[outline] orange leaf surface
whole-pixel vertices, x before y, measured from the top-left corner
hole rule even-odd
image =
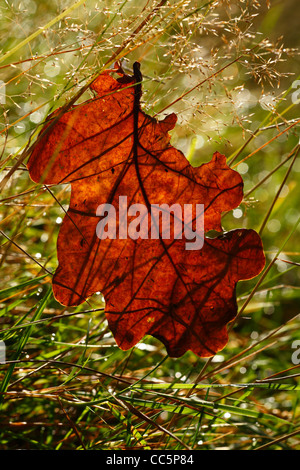
[[[239,229],[224,233],[218,238],[206,238],[199,249],[187,248],[187,237],[177,238],[176,229],[184,224],[183,215],[185,205],[189,204],[196,215],[196,204],[204,204],[204,231],[214,230],[221,231],[221,214],[238,206],[243,198],[243,182],[241,176],[227,166],[225,157],[216,151],[211,161],[193,169],[182,153],[170,145],[169,131],[175,126],[177,117],[173,113],[160,122],[146,114],[140,108],[141,90],[139,64],[134,63],[134,76],[127,76],[120,67],[116,71],[120,77],[112,78],[112,70],[104,71],[90,86],[98,94],[95,98],[73,107],[56,119],[59,110],[50,116],[35,146],[28,163],[29,172],[33,181],[46,184],[72,183],[70,205],[59,232],[57,247],[59,265],[53,278],[53,289],[56,299],[64,305],[78,305],[97,291],[101,291],[106,301],[105,313],[111,330],[119,347],[125,350],[132,347],[148,333],[162,341],[171,357],[179,357],[189,349],[203,358],[213,355],[224,347],[228,341],[227,324],[236,316],[237,308],[235,294],[236,282],[256,276],[264,267],[265,259],[260,238],[254,230]],[[151,237],[151,208],[162,205],[180,205],[182,213],[178,216],[170,210],[168,214],[170,222],[170,237],[164,237],[161,230]],[[100,239],[97,235],[97,227],[104,215],[96,212],[100,204],[111,204],[115,209],[115,238]],[[131,209],[124,219],[124,201]],[[148,213],[134,212],[142,206],[147,209]],[[132,228],[139,237],[128,236]],[[190,228],[195,228],[196,221],[194,217]]]

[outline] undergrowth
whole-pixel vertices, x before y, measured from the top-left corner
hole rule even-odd
[[[300,360],[299,309],[299,196],[298,181],[300,169],[299,150],[299,39],[292,28],[300,8],[296,0],[282,1],[195,1],[191,0],[53,1],[3,1],[0,6],[1,40],[0,72],[1,140],[0,338],[5,346],[6,360],[0,367],[0,449],[9,449],[193,449],[214,450],[299,449],[300,424],[298,371]],[[230,326],[228,345],[218,354],[205,361],[189,352],[179,359],[168,358],[163,344],[149,336],[133,349],[125,352],[117,347],[105,321],[103,296],[99,292],[78,308],[65,308],[52,297],[51,278],[57,265],[56,238],[70,198],[70,185],[47,186],[34,184],[28,176],[26,162],[38,133],[47,115],[59,106],[66,107],[93,97],[87,86],[98,73],[118,61],[129,74],[134,61],[140,61],[144,78],[142,106],[148,114],[161,118],[174,111],[179,121],[172,133],[172,144],[183,151],[194,167],[208,161],[216,150],[226,155],[229,165],[241,173],[245,184],[245,196],[239,208],[223,216],[224,231],[239,227],[256,229],[262,237],[267,260],[265,270],[254,280],[239,283],[237,289],[239,314]]]

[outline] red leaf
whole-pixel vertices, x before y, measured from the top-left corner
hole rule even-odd
[[[204,204],[204,223],[206,232],[213,229],[221,231],[221,213],[239,206],[243,196],[243,183],[239,174],[228,167],[224,156],[216,152],[211,161],[196,168],[192,167],[181,152],[171,146],[168,131],[174,127],[177,118],[173,113],[160,122],[142,112],[139,104],[141,93],[139,65],[134,64],[134,77],[127,76],[119,67],[117,80],[111,76],[111,70],[101,74],[91,86],[99,96],[82,104],[74,106],[55,121],[58,111],[51,115],[37,142],[28,163],[29,174],[34,181],[48,184],[69,182],[72,186],[70,206],[60,230],[57,247],[59,264],[53,279],[53,288],[56,299],[64,305],[78,305],[99,290],[103,293],[106,303],[105,311],[110,328],[119,346],[123,349],[131,348],[147,334],[157,337],[163,342],[171,356],[178,357],[190,349],[199,356],[210,357],[226,345],[228,338],[226,325],[237,313],[235,294],[236,282],[254,277],[264,268],[265,260],[260,237],[252,230],[239,229],[228,232],[215,239],[205,238],[202,249],[186,249],[190,242],[183,233],[182,239],[174,239],[174,231],[184,223],[184,204],[191,204],[196,215],[196,204]],[[124,222],[124,208],[119,206],[119,197],[126,197],[128,207],[141,203],[146,209],[145,217],[150,215],[154,204],[178,204],[180,225],[171,212],[170,219],[170,238],[165,238],[161,230],[158,240],[151,238],[151,219],[140,218],[139,230],[149,239],[125,237],[124,230],[134,228],[138,219],[132,215],[128,217],[128,223],[120,227],[119,215]],[[101,218],[96,215],[99,204],[110,204],[116,209],[116,239],[99,239],[95,232]]]

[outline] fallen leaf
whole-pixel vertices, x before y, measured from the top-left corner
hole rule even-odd
[[[184,231],[182,238],[177,238],[176,229],[184,227],[184,207],[188,204],[193,210],[193,223],[189,226],[195,230],[197,205],[203,204],[205,233],[211,230],[222,231],[221,214],[238,206],[243,198],[243,182],[241,176],[227,166],[225,156],[216,152],[211,161],[194,169],[182,153],[171,145],[169,132],[175,125],[177,118],[172,114],[159,121],[144,113],[140,108],[141,80],[139,64],[134,63],[134,76],[127,76],[120,67],[101,73],[90,87],[98,94],[95,98],[70,108],[67,112],[56,111],[50,116],[37,141],[28,163],[29,173],[33,181],[46,184],[72,183],[70,206],[61,226],[57,243],[58,267],[53,278],[53,289],[56,299],[63,305],[78,305],[99,290],[103,294],[106,302],[105,312],[109,326],[119,347],[125,350],[134,346],[146,335],[153,335],[164,344],[170,356],[179,357],[189,350],[203,357],[211,356],[223,348],[228,340],[227,325],[237,314],[235,289],[238,281],[252,278],[261,272],[265,263],[261,239],[255,231],[243,229],[233,230],[215,238],[205,237],[200,248],[195,250]],[[161,230],[151,237],[151,209],[162,204],[170,206],[176,204],[183,210],[178,219],[170,210],[170,238],[165,237]],[[106,219],[108,228],[110,219],[116,238],[100,239],[97,233],[108,212],[99,213],[99,205],[110,204],[115,209],[115,218]],[[127,228],[140,237],[135,239],[126,234]],[[131,209],[124,223],[125,205]],[[142,214],[133,210],[145,207],[147,211]],[[120,76],[116,79],[112,77],[113,71]]]

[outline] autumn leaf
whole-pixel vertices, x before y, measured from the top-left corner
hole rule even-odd
[[[37,141],[28,163],[29,173],[33,181],[46,184],[72,183],[70,205],[59,232],[57,247],[59,265],[53,278],[53,289],[56,299],[64,305],[78,305],[96,292],[101,290],[106,302],[105,313],[111,330],[119,347],[125,350],[132,347],[148,334],[161,340],[171,356],[178,357],[190,350],[202,357],[211,356],[223,348],[228,340],[227,325],[237,314],[235,292],[237,281],[253,278],[263,269],[265,261],[261,240],[256,231],[243,229],[233,230],[215,238],[203,237],[197,240],[197,208],[201,206],[205,232],[212,230],[222,231],[221,214],[238,206],[243,198],[243,182],[241,176],[227,166],[225,156],[216,152],[211,161],[195,169],[190,165],[183,153],[171,146],[169,132],[175,125],[177,118],[172,114],[159,121],[144,113],[140,106],[142,79],[138,63],[134,63],[134,76],[127,76],[120,67],[103,72],[91,85],[97,97],[71,108],[65,114],[58,110],[50,116]],[[158,226],[159,208],[163,208],[170,223],[168,236],[164,236],[162,223]],[[185,208],[190,208],[190,224],[185,224]],[[117,73],[119,78],[113,78],[113,73]]]

